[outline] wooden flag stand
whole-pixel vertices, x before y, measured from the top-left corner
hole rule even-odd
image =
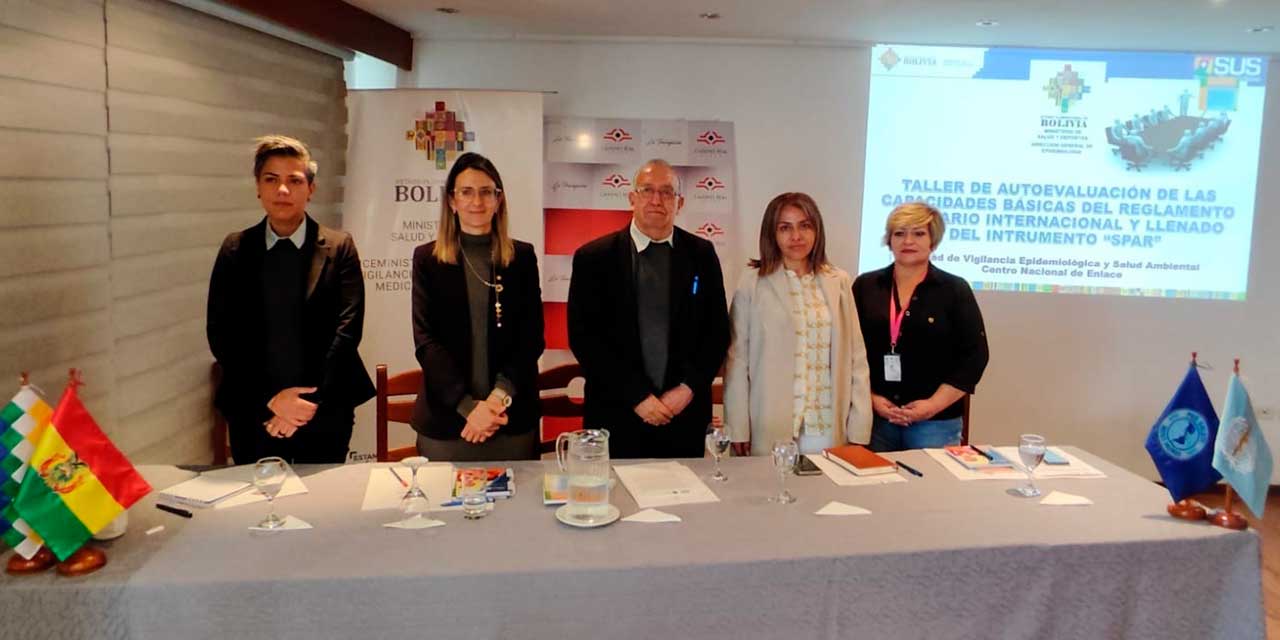
[[[39,574],[54,566],[57,562],[56,558],[48,548],[42,546],[33,557],[29,560],[16,553],[12,554],[7,563],[6,573],[17,576]]]
[[[1197,521],[1205,519],[1207,515],[1206,510],[1196,502],[1188,499],[1184,499],[1174,503],[1170,503],[1167,507],[1167,511],[1170,516],[1186,520]],[[1197,352],[1191,352],[1191,364],[1198,367],[1197,358]]]
[[[103,567],[107,564],[106,552],[99,548],[86,545],[77,550],[65,560],[57,564],[56,569],[59,575],[70,577],[83,576],[94,572]]]
[[[1225,486],[1225,500],[1223,508],[1208,517],[1209,522],[1217,526],[1235,530],[1244,530],[1248,528],[1247,519],[1232,511],[1235,493],[1229,481]],[[1239,360],[1237,357],[1234,362],[1234,375],[1239,376]]]

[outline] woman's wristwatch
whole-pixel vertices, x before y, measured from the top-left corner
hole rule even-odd
[[[490,395],[497,398],[504,408],[510,407],[512,403],[512,397],[507,392],[500,388],[494,388]]]

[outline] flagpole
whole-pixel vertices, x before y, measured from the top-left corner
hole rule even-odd
[[[1248,521],[1238,514],[1233,512],[1233,506],[1235,493],[1230,482],[1225,482],[1225,499],[1223,509],[1217,512],[1208,518],[1212,524],[1222,527],[1235,530],[1243,530],[1248,528]],[[1239,377],[1239,358],[1235,358],[1234,363],[1233,374]]]
[[[1193,521],[1204,520],[1207,516],[1207,511],[1195,501],[1188,499],[1184,499],[1174,503],[1167,504],[1167,511],[1169,515],[1178,518]],[[1194,351],[1191,354],[1191,367],[1198,367],[1197,356],[1198,352]]]

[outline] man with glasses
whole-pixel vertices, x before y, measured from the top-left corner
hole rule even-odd
[[[679,177],[670,163],[650,159],[637,171],[629,198],[634,217],[628,227],[585,244],[575,252],[568,302],[569,342],[586,378],[584,427],[609,429],[611,457],[702,457],[705,431],[711,420],[711,385],[725,356],[730,336],[722,272],[713,244],[673,225],[683,203]]]

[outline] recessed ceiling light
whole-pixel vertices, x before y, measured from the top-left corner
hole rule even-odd
[[[435,11],[445,14],[451,15],[460,13],[457,8],[449,7],[439,7]]]
[[[1255,34],[1272,32],[1274,30],[1274,26],[1268,25],[1264,25],[1260,26],[1255,26],[1246,30],[1250,33],[1255,33]]]
[[[721,14],[717,12],[704,12],[699,14],[700,18],[708,20],[716,20],[721,18]]]
[[[980,27],[991,27],[998,26],[999,22],[995,20],[991,19],[979,19],[975,24]]]

